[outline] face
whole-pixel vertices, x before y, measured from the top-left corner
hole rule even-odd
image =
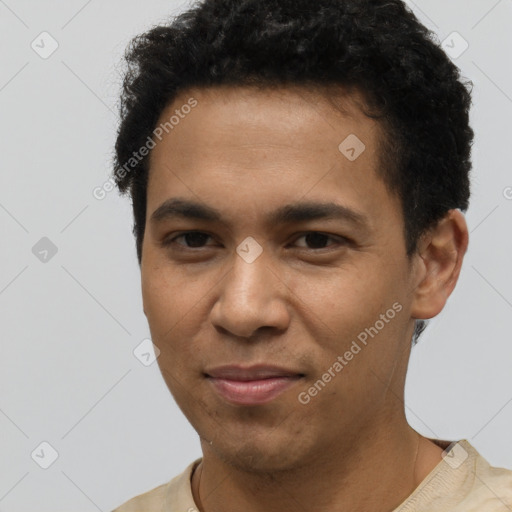
[[[204,456],[214,456],[249,471],[283,470],[308,465],[312,460],[349,446],[355,436],[403,418],[401,401],[413,326],[410,312],[415,271],[406,255],[400,203],[378,176],[380,126],[364,115],[357,105],[363,100],[355,93],[339,98],[342,112],[319,94],[299,89],[266,90],[220,87],[190,90],[180,95],[161,115],[160,124],[177,115],[151,152],[146,224],[141,267],[143,302],[153,341],[160,351],[158,362],[164,378],[177,403],[203,441]]]

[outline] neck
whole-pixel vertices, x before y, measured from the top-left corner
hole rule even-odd
[[[203,446],[203,459],[192,477],[192,493],[200,512],[233,512],[241,510],[248,512],[272,512],[300,508],[305,510],[328,509],[350,510],[355,512],[369,510],[376,512],[390,512],[409,496],[441,459],[442,449],[416,432],[406,424],[406,428],[386,430],[381,436],[375,435],[368,436],[357,446],[341,446],[333,448],[325,458],[312,461],[298,469],[276,473],[257,474],[239,470],[219,459],[206,442]]]

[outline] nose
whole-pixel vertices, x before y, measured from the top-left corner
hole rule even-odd
[[[250,263],[246,261],[235,252],[233,256],[233,266],[225,275],[219,284],[220,288],[218,298],[211,311],[210,317],[213,325],[229,332],[234,336],[248,339],[256,335],[257,331],[270,328],[282,331],[288,327],[290,319],[286,298],[288,290],[281,277],[277,275],[276,269],[270,266],[264,252],[254,261]]]

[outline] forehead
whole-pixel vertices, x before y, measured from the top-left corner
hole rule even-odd
[[[157,126],[164,127],[171,120],[172,126],[167,126],[164,136],[170,132],[180,139],[179,144],[185,143],[192,130],[198,139],[206,133],[211,145],[220,142],[224,145],[230,142],[226,138],[227,133],[231,136],[233,145],[243,143],[244,149],[263,144],[302,148],[302,144],[306,141],[309,150],[324,146],[336,149],[343,134],[354,133],[371,144],[380,135],[381,127],[375,120],[366,116],[362,111],[365,105],[364,97],[359,91],[328,87],[310,89],[298,86],[274,87],[237,87],[224,85],[207,88],[192,88],[182,92],[162,111]],[[290,138],[290,135],[297,135],[299,139]],[[190,103],[196,104],[190,109]]]
[[[269,88],[219,86],[206,89],[190,89],[181,93],[162,112],[157,126],[165,128],[150,155],[150,173],[148,191],[148,216],[163,202],[171,197],[187,197],[202,201],[218,209],[231,210],[233,214],[250,209],[262,211],[262,197],[271,209],[301,199],[334,201],[375,216],[386,206],[397,209],[397,204],[378,175],[381,128],[378,122],[363,114],[364,97],[356,91],[316,91],[299,87]]]

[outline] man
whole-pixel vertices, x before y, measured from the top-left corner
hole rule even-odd
[[[491,467],[469,442],[428,439],[409,427],[404,412],[404,388],[410,350],[428,320],[441,312],[457,281],[468,243],[468,231],[463,212],[468,208],[471,132],[468,122],[470,95],[457,70],[410,11],[398,0],[203,0],[168,26],[159,26],[135,39],[129,51],[115,161],[115,178],[121,191],[131,193],[144,305],[161,372],[175,400],[200,437],[203,457],[191,463],[180,476],[120,506],[117,511],[269,512],[294,510],[407,511],[512,511],[512,471]]]

